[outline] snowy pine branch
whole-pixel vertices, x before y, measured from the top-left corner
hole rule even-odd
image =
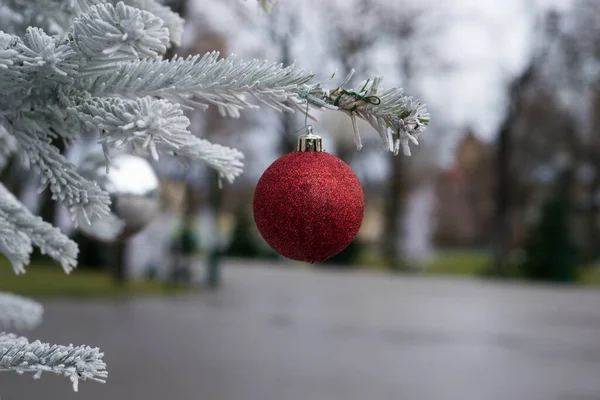
[[[89,13],[84,14],[75,20],[70,37],[74,49],[79,52],[83,61],[78,70],[78,75],[105,73],[110,71],[125,62],[137,61],[141,58],[159,58],[167,49],[169,42],[169,30],[163,26],[163,21],[152,14],[126,5],[121,2],[114,7],[108,4],[91,8]]]
[[[146,11],[161,19],[165,27],[168,29],[170,37],[170,42],[177,46],[181,46],[184,27],[184,20],[178,14],[174,12],[168,7],[155,0],[126,0],[125,3],[130,6]]]
[[[100,0],[60,0],[66,3],[70,24],[62,35],[53,36],[38,28],[28,28],[23,37],[0,32],[0,125],[6,130],[0,139],[17,147],[24,161],[42,176],[42,188],[49,187],[54,197],[70,210],[74,221],[93,220],[108,216],[110,200],[108,194],[79,174],[53,144],[53,140],[64,140],[68,145],[84,131],[96,132],[108,158],[110,147],[123,147],[157,158],[161,153],[205,161],[230,182],[241,173],[243,155],[238,151],[199,139],[189,132],[189,121],[183,113],[183,107],[205,108],[214,104],[225,116],[238,117],[241,111],[264,105],[280,111],[307,111],[305,105],[318,109],[338,110],[349,115],[353,122],[357,147],[361,147],[356,118],[367,120],[378,132],[387,148],[397,154],[401,147],[406,155],[430,121],[424,105],[404,95],[400,88],[380,89],[381,78],[371,79],[353,90],[340,86],[330,90],[322,83],[313,81],[313,74],[297,68],[258,60],[244,61],[231,57],[220,59],[218,53],[208,53],[203,56],[163,60],[162,56],[173,39],[172,25],[181,26],[181,22],[155,0],[130,0],[123,2]],[[0,238],[0,246],[18,271],[27,263],[31,246],[49,242],[48,237],[27,241],[29,233],[5,212],[0,215],[0,229],[4,234],[18,226],[18,235]],[[69,256],[59,261],[67,271],[71,263]],[[8,5],[17,6],[24,0],[10,0]],[[59,0],[42,0],[41,4],[50,5]],[[267,8],[275,2],[265,1],[262,5]],[[29,229],[41,221],[30,221]],[[63,257],[51,246],[56,257]],[[134,4],[145,10],[135,8],[126,4]],[[5,159],[10,150],[3,150]]]
[[[12,154],[17,150],[17,142],[15,138],[11,135],[9,135],[5,128],[0,125],[0,172],[4,168]]]
[[[24,297],[8,293],[0,293],[0,330],[5,330],[13,328],[20,330],[25,329],[30,329],[34,328],[40,324],[42,319],[43,309],[42,305],[34,301]]]
[[[33,1],[27,0],[2,0],[0,3],[0,25],[3,30],[11,32],[22,36],[27,28],[33,26],[38,27],[51,34],[63,34],[71,25],[76,16],[88,10],[90,6],[97,3],[104,2],[104,0],[37,0]]]
[[[0,183],[0,249],[11,261],[16,272],[24,273],[23,265],[29,263],[29,256],[32,250],[32,244],[38,247],[42,253],[48,255],[61,264],[66,273],[70,272],[76,265],[78,250],[77,245],[59,230],[30,212]]]
[[[243,165],[241,161],[243,154],[237,150],[214,144],[189,134],[188,127],[190,123],[187,117],[183,115],[180,105],[148,97],[128,101],[117,98],[104,99],[98,98],[91,99],[72,109],[72,113],[88,125],[97,127],[106,134],[101,134],[100,141],[105,148],[114,147],[120,148],[125,146],[137,154],[145,155],[150,154],[154,159],[158,159],[159,152],[166,153],[175,153],[180,156],[202,159],[209,165],[219,171],[220,175],[231,182],[242,172]]]
[[[347,90],[340,87],[329,92],[326,99],[316,97],[322,101],[331,102],[341,110],[351,116],[355,135],[355,141],[358,149],[362,148],[356,117],[366,120],[379,134],[384,143],[389,150],[397,154],[401,147],[405,155],[410,155],[410,142],[418,146],[418,138],[430,121],[430,117],[424,104],[409,97],[404,96],[402,88],[394,88],[379,92],[379,86],[383,78],[379,77],[374,79],[362,82],[357,90]],[[315,95],[307,95],[309,101]],[[352,72],[346,81],[352,76]]]
[[[116,95],[128,97],[155,96],[196,107],[204,108],[209,104],[216,104],[225,116],[238,117],[241,109],[258,107],[250,102],[248,96],[252,97],[278,110],[289,109],[284,103],[288,96],[292,94],[293,89],[313,79],[313,74],[297,69],[293,66],[285,67],[279,64],[256,60],[246,62],[238,60],[233,56],[219,60],[219,52],[211,52],[204,55],[170,60],[148,60],[121,65],[120,69],[109,74],[76,82],[79,88],[96,96],[112,96]]]
[[[86,220],[95,216],[103,217],[109,214],[110,196],[94,182],[90,182],[77,173],[74,165],[70,164],[57,148],[51,144],[51,137],[45,132],[48,132],[42,121],[36,120],[36,115],[32,113],[25,113],[21,119],[13,122],[9,121],[9,130],[19,143],[20,155],[25,163],[41,176],[40,192],[48,186],[53,193],[52,198],[56,199],[70,211],[74,222]]]
[[[110,219],[108,194],[86,178],[83,170],[77,172],[54,144],[62,139],[67,146],[85,132],[96,132],[108,158],[111,147],[121,147],[158,158],[160,153],[205,161],[230,182],[241,173],[243,155],[238,151],[196,137],[189,132],[190,122],[183,112],[184,107],[205,108],[214,104],[224,116],[239,117],[241,111],[264,105],[279,111],[308,113],[307,107],[341,111],[350,116],[354,126],[357,148],[361,147],[356,118],[363,118],[375,128],[390,151],[410,154],[409,143],[415,143],[429,121],[429,116],[423,104],[403,95],[399,87],[385,90],[380,87],[381,78],[371,79],[353,89],[343,87],[347,81],[332,90],[313,80],[313,74],[296,68],[257,60],[241,61],[232,56],[220,60],[218,53],[163,61],[163,56],[171,45],[181,43],[183,20],[158,0],[0,0],[0,26],[8,33],[0,33],[0,169],[16,150],[26,164],[41,176],[41,190],[49,186],[54,198],[69,209],[75,221],[101,219],[109,229],[120,229],[116,221]],[[32,214],[0,183],[0,252],[8,257],[17,273],[23,273],[35,245],[58,262],[67,273],[75,267],[78,250],[76,244],[58,230]],[[0,370],[34,373],[36,379],[45,371],[69,377],[76,391],[80,380],[104,381],[108,374],[100,350],[84,346],[64,346],[35,342],[10,334],[0,334]],[[8,294],[0,294],[0,327],[28,328],[40,322],[42,310],[39,304]],[[276,5],[277,0],[257,0],[267,13]]]
[[[392,88],[379,94],[380,77],[364,82],[357,90],[349,90],[339,87],[329,91],[321,83],[310,84],[314,74],[290,66],[286,67],[279,64],[257,60],[247,61],[237,60],[234,55],[220,60],[218,51],[204,55],[170,60],[149,60],[121,65],[119,70],[91,79],[87,78],[75,84],[79,89],[90,93],[94,96],[112,96],[116,95],[133,98],[140,95],[160,97],[196,107],[207,107],[209,103],[217,105],[222,114],[238,118],[242,109],[259,107],[252,100],[280,111],[293,111],[292,107],[307,112],[297,104],[306,99],[313,107],[343,111],[352,117],[358,149],[360,141],[354,118],[359,117],[365,119],[377,130],[386,146],[396,154],[401,146],[405,154],[410,155],[409,143],[418,144],[417,139],[429,122],[429,115],[424,105],[404,95],[401,88]]]
[[[9,216],[4,212],[0,210],[0,253],[4,254],[11,263],[16,273],[24,273],[25,271],[24,266],[30,263],[30,256],[33,250],[32,240],[25,233],[18,230],[14,224],[10,221]]]
[[[82,14],[88,12],[93,5],[110,3],[115,5],[121,0],[1,0],[0,5],[0,26],[5,31],[19,35],[23,35],[28,27],[34,26],[42,29],[50,34],[57,34],[64,38],[67,34],[75,19]],[[170,41],[176,45],[180,45],[183,33],[184,22],[182,18],[158,0],[125,0],[125,4],[148,12],[159,18],[164,22],[164,26],[169,30]]]
[[[16,336],[12,334],[0,334],[0,370],[14,371],[20,374],[32,372],[35,379],[39,379],[44,371],[67,377],[72,381],[74,391],[78,391],[78,384],[80,380],[92,380],[104,383],[107,376],[106,365],[102,358],[104,354],[100,352],[98,348],[92,348],[88,346],[72,346],[52,345],[38,341],[30,343],[26,338]]]

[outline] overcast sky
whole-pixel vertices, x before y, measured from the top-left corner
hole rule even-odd
[[[533,23],[547,8],[567,9],[571,0],[448,0],[444,1],[436,0],[436,4],[447,7],[451,12],[450,24],[446,27],[438,42],[439,54],[444,56],[455,68],[447,74],[426,76],[420,83],[420,92],[431,108],[433,124],[432,130],[438,135],[447,135],[441,150],[441,161],[445,164],[451,161],[452,146],[456,143],[456,134],[453,130],[472,125],[478,135],[487,140],[493,139],[507,105],[506,101],[507,87],[510,81],[524,69],[531,53]]]
[[[422,142],[435,143],[436,158],[442,166],[450,164],[458,136],[466,126],[473,127],[480,138],[492,140],[506,109],[507,85],[522,71],[531,54],[532,32],[536,18],[549,8],[567,9],[572,0],[379,0],[391,10],[403,7],[428,7],[434,25],[433,36],[428,43],[435,51],[435,59],[423,68],[406,84],[409,94],[415,94],[427,103],[432,114],[431,130],[421,137]],[[271,18],[258,11],[254,1],[233,1],[212,2],[208,9],[204,0],[197,0],[192,6],[191,15],[204,15],[204,24],[210,23],[212,29],[227,35],[231,42],[231,50],[244,58],[262,58],[277,59],[278,53],[265,46],[265,26],[275,23],[280,25],[278,29],[289,29],[285,18]],[[327,76],[338,66],[328,54],[331,45],[324,33],[324,26],[331,22],[323,19],[315,5],[312,0],[291,3],[292,0],[280,0],[279,8],[299,7],[302,14],[299,39],[295,40],[293,50],[299,66]],[[371,73],[385,75],[385,86],[395,86],[401,84],[394,53],[400,50],[396,44],[380,43],[371,55]],[[351,8],[362,2],[359,0],[326,0],[340,9],[339,18],[355,29],[364,29],[366,22],[351,15]],[[442,70],[435,65],[445,65],[450,67]],[[235,13],[230,8],[234,2],[236,7]],[[231,29],[243,26],[247,29]]]

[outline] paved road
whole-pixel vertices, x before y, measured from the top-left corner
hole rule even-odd
[[[53,301],[47,304],[45,325],[28,337],[63,343],[82,343],[98,345],[106,352],[110,382],[103,384],[82,382],[79,394],[72,393],[68,379],[46,375],[37,381],[11,373],[0,374],[1,399],[172,400],[536,400],[600,400],[600,291],[540,288],[465,281],[382,276],[363,273],[342,273],[227,265],[224,276],[225,285],[220,291],[176,298],[159,298],[106,302]]]

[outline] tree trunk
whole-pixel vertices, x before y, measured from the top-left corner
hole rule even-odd
[[[510,230],[509,212],[510,196],[509,166],[510,158],[510,127],[506,126],[500,132],[497,140],[496,155],[496,187],[494,199],[495,199],[495,217],[493,239],[494,269],[495,274],[499,276],[506,276],[507,272],[506,257],[509,250]]]
[[[295,125],[295,114],[285,112],[281,114],[282,133],[280,145],[280,150],[281,154],[286,154],[295,150],[297,143],[297,139],[293,134],[299,129]],[[271,34],[274,40],[278,40],[281,47],[281,63],[286,66],[291,64],[293,60],[290,47],[290,37],[296,33],[297,29],[297,24],[296,17],[292,15],[289,17],[290,21],[288,34],[287,34],[282,37],[278,37],[276,32],[272,30]],[[304,134],[307,132],[298,132],[298,134]],[[278,16],[274,15],[272,16],[275,18]]]
[[[389,190],[388,194],[384,199],[385,202],[384,207],[385,212],[384,217],[384,255],[391,269],[397,271],[409,269],[405,259],[402,256],[402,250],[400,246],[403,233],[401,219],[404,213],[404,204],[406,200],[406,173],[405,156],[401,149],[399,154],[395,156],[388,154],[390,170]],[[401,59],[402,69],[405,79],[405,89],[408,89],[408,84],[413,74],[413,70],[410,59],[404,57]]]
[[[495,211],[492,240],[492,247],[494,259],[494,273],[499,276],[507,276],[507,257],[510,250],[511,229],[510,222],[510,207],[511,201],[510,194],[511,190],[510,183],[510,172],[511,138],[514,127],[517,122],[525,90],[533,78],[535,64],[531,63],[521,76],[514,80],[511,86],[508,110],[499,131],[496,146],[495,169],[496,181],[495,198]]]
[[[215,236],[211,247],[208,256],[205,282],[208,287],[213,288],[219,287],[221,283],[221,259],[222,245],[221,241],[222,233],[219,228],[219,218],[221,210],[223,197],[223,189],[219,188],[218,183],[218,174],[215,170],[211,175],[208,201],[210,206],[214,213],[214,220],[213,233]]]
[[[600,235],[600,231],[598,221],[599,206],[596,197],[600,190],[600,177],[596,177],[596,178],[588,191],[591,204],[586,208],[585,223],[585,229],[587,242],[582,257],[582,262],[586,264],[588,263],[595,262],[600,254],[598,247]]]
[[[127,282],[128,278],[127,269],[127,261],[126,257],[127,253],[127,240],[119,240],[115,242],[110,244],[111,262],[111,266],[110,266],[112,273],[114,282],[119,285],[123,285]]]
[[[223,189],[219,188],[219,180],[218,173],[211,170],[208,192],[208,203],[214,214],[214,220],[215,226],[213,227],[214,235],[212,247],[209,250],[208,258],[206,268],[205,282],[207,286],[214,288],[219,287],[221,280],[221,272],[220,270],[222,246],[220,242],[221,236],[219,229],[218,224],[223,196]],[[214,50],[219,51],[222,55],[227,53],[227,39],[219,34],[210,34],[199,37],[196,45],[190,49],[195,53],[201,53]],[[205,135],[207,139],[222,133],[225,120],[216,110],[214,107],[210,107],[205,114]],[[186,183],[185,191],[186,201],[186,205],[185,218],[191,218],[195,215],[197,208],[195,190],[189,183]],[[185,19],[188,9],[186,0],[177,0],[170,2],[171,9],[176,12]],[[171,58],[175,53],[175,49],[171,48],[167,53],[166,58]]]
[[[592,94],[592,101],[591,132],[589,132],[589,138],[590,142],[587,147],[588,156],[590,164],[594,166],[595,172],[595,176],[588,190],[588,195],[591,203],[586,210],[585,223],[587,243],[582,262],[585,263],[595,262],[600,254],[598,247],[600,235],[600,228],[598,222],[598,214],[600,207],[596,198],[598,193],[600,193],[600,157],[598,143],[598,139],[594,139],[600,127],[600,90],[594,90]]]
[[[402,253],[399,245],[402,233],[400,220],[402,216],[404,207],[403,203],[404,199],[405,183],[404,171],[405,167],[404,162],[404,155],[400,154],[399,155],[390,157],[390,166],[391,166],[388,195],[385,197],[384,242],[384,253],[389,266],[393,270],[406,270],[407,268],[401,255]]]

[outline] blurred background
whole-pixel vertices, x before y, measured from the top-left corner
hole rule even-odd
[[[365,193],[365,218],[357,238],[343,252],[324,263],[310,265],[282,259],[262,240],[252,217],[253,190],[263,171],[279,157],[294,150],[304,117],[265,109],[246,112],[238,119],[222,119],[214,109],[190,114],[194,134],[244,151],[245,174],[219,190],[216,174],[200,162],[185,166],[167,157],[153,164],[160,179],[161,209],[147,228],[121,245],[101,244],[72,229],[67,212],[55,206],[48,193],[36,193],[38,182],[15,162],[1,174],[0,179],[32,209],[74,236],[81,248],[79,269],[67,278],[40,255],[25,277],[13,277],[10,267],[1,268],[0,289],[46,298],[48,310],[47,322],[40,330],[45,338],[97,344],[107,353],[109,381],[106,385],[83,384],[80,396],[91,398],[143,396],[149,400],[166,395],[179,399],[507,399],[600,400],[600,251],[600,0],[281,0],[270,15],[262,13],[252,0],[174,0],[166,2],[187,20],[184,45],[170,52],[185,55],[215,50],[245,59],[262,58],[311,70],[317,77],[334,87],[354,68],[352,87],[365,78],[384,75],[384,87],[399,86],[428,105],[433,121],[410,158],[386,152],[376,132],[366,124],[361,125],[363,149],[356,151],[350,119],[340,113],[322,112],[314,126],[326,149],[348,163],[360,179]],[[51,398],[70,398],[68,387],[47,377],[41,383],[12,379],[6,390],[34,395],[51,387]],[[76,165],[99,148],[93,136],[64,151]]]

